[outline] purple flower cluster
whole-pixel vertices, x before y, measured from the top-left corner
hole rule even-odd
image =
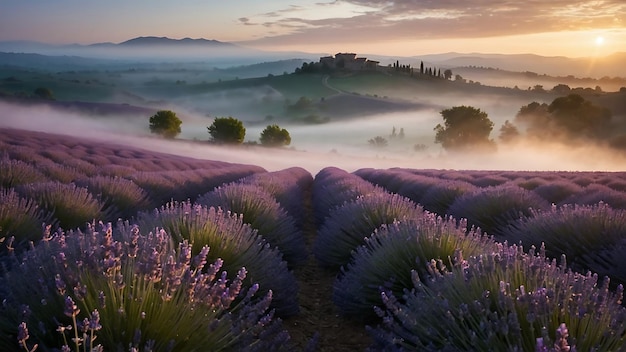
[[[205,264],[209,251],[207,246],[194,257],[189,243],[184,241],[175,246],[170,236],[163,231],[141,234],[136,226],[121,223],[115,230],[110,226],[101,225],[99,232],[90,227],[84,232],[53,233],[26,254],[2,279],[7,283],[8,294],[0,308],[0,345],[19,347],[29,338],[45,349],[74,346],[76,350],[91,346],[101,345],[107,350],[113,350],[151,346],[151,350],[240,349],[248,349],[242,342],[254,346],[275,346],[278,341],[285,343],[289,337],[280,327],[280,321],[273,319],[269,307],[272,297],[272,290],[263,297],[257,298],[258,285],[246,285],[248,272],[244,267],[237,270],[232,278],[222,269],[223,262],[220,258],[206,268]]]
[[[528,218],[524,218],[512,223],[503,233],[504,238],[513,243],[521,242],[525,246],[540,246],[544,243],[548,256],[555,258],[565,255],[568,261],[569,266],[574,270],[584,273],[590,270],[597,273],[602,277],[608,276],[618,283],[626,284],[626,261],[623,252],[626,247],[626,210],[613,209],[604,203],[593,205],[575,205],[553,206],[550,210],[540,211],[532,211]]]
[[[433,261],[428,276],[420,279],[416,273],[414,290],[404,296],[403,302],[398,301],[393,294],[382,293],[383,307],[377,309],[383,320],[382,324],[370,330],[375,339],[377,348],[387,349],[391,346],[401,350],[519,350],[530,351],[543,346],[556,346],[549,351],[577,350],[584,351],[617,351],[626,348],[625,330],[626,309],[621,305],[623,289],[620,285],[616,293],[610,292],[606,281],[599,283],[596,275],[582,275],[571,271],[546,258],[542,251],[524,253],[520,247],[503,244],[495,251],[467,258],[451,266],[444,265],[439,261]]]
[[[189,202],[182,203],[170,203],[151,213],[140,212],[137,221],[141,228],[152,229],[163,229],[173,237],[175,241],[188,241],[193,244],[194,252],[200,252],[205,245],[211,249],[207,260],[223,259],[226,270],[231,273],[235,272],[241,267],[246,267],[250,279],[244,283],[248,286],[259,283],[261,295],[273,290],[272,308],[281,316],[295,315],[299,310],[297,295],[298,286],[294,276],[289,270],[279,251],[273,248],[248,225],[244,223],[241,216],[224,211],[218,208],[194,205]]]
[[[376,317],[373,306],[382,306],[380,292],[392,292],[396,297],[401,297],[405,290],[409,290],[413,287],[412,270],[426,279],[431,259],[438,259],[453,266],[466,256],[476,255],[495,250],[497,246],[493,240],[474,232],[466,233],[466,226],[464,222],[458,225],[454,219],[443,219],[431,213],[426,212],[420,217],[382,226],[370,237],[365,240],[365,244],[356,249],[352,262],[343,268],[341,274],[334,284],[333,300],[341,312],[346,315],[371,320]]]

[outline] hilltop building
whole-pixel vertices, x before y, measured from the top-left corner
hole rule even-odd
[[[374,60],[368,60],[367,58],[363,58],[357,57],[357,54],[353,53],[338,53],[334,56],[329,56],[321,57],[319,63],[324,67],[332,69],[344,69],[356,71],[364,70],[375,71],[379,68],[379,62]]]

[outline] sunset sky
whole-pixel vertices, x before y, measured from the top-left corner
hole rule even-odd
[[[626,0],[527,0],[523,1],[457,0],[339,0],[333,1],[271,0],[219,0],[116,0],[96,1],[74,0],[0,0],[0,41],[27,40],[58,44],[112,42],[117,43],[139,36],[163,36],[178,39],[187,37],[213,39],[268,50],[293,50],[330,53],[345,51],[376,54],[411,55],[452,52],[513,53],[532,53],[551,56],[561,55],[574,57],[603,55],[626,50]]]

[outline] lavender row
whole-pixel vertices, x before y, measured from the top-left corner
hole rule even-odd
[[[250,224],[267,243],[280,251],[292,266],[303,263],[307,256],[304,237],[301,229],[296,226],[296,222],[292,216],[288,214],[272,195],[259,186],[252,184],[232,183],[217,188],[199,197],[197,203],[205,206],[218,207],[230,212],[240,214],[244,222]]]
[[[294,276],[289,270],[281,252],[273,246],[253,228],[244,222],[244,217],[221,209],[188,202],[181,203],[170,203],[151,212],[143,212],[138,215],[137,223],[141,228],[150,229],[163,229],[172,236],[175,242],[188,241],[193,244],[194,251],[198,252],[205,246],[211,247],[210,260],[222,259],[225,263],[225,269],[232,275],[237,271],[239,267],[246,266],[251,280],[244,282],[248,285],[259,284],[262,293],[273,291],[272,307],[281,316],[295,315],[299,309],[297,297],[298,286]]]
[[[256,173],[241,180],[242,183],[252,184],[260,187],[271,194],[276,200],[294,219],[298,227],[302,228],[308,214],[308,205],[306,200],[310,198],[310,194],[313,181],[312,175],[305,169],[298,167],[292,167],[284,170],[262,173]]]
[[[373,193],[382,193],[386,192],[383,188],[377,187],[361,178],[335,167],[328,167],[319,171],[314,180],[312,195],[312,202],[315,219],[318,225],[322,224],[326,218],[337,208],[347,202],[351,202],[361,196]]]
[[[626,347],[625,330],[626,309],[622,306],[623,288],[620,284],[616,291],[609,290],[609,280],[599,281],[598,275],[574,273],[565,266],[547,258],[542,251],[525,253],[521,247],[501,244],[499,250],[466,258],[455,258],[455,264],[447,265],[440,260],[433,261],[429,266],[428,275],[425,279],[413,271],[414,285],[400,300],[393,293],[383,291],[380,296],[384,304],[376,309],[383,323],[369,329],[376,343],[371,350],[398,351],[421,350],[436,351],[465,350],[548,351],[621,351]]]

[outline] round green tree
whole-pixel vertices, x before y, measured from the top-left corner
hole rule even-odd
[[[274,124],[273,125],[269,125],[262,131],[260,139],[261,144],[265,146],[276,147],[289,145],[291,142],[291,138],[289,133],[286,129],[282,128],[282,130],[278,125]]]
[[[444,120],[444,125],[438,124],[434,129],[436,133],[435,143],[441,143],[444,149],[449,150],[475,149],[477,148],[490,149],[495,146],[493,141],[488,138],[495,124],[489,119],[487,114],[479,109],[469,106],[457,106],[449,109],[445,109],[440,112]]]
[[[154,115],[150,117],[149,121],[150,125],[150,130],[151,132],[162,136],[166,138],[175,138],[181,131],[181,127],[182,121],[177,117],[175,112],[168,110],[161,110]]]
[[[241,144],[244,140],[246,130],[241,121],[232,117],[219,117],[214,119],[213,123],[207,128],[214,142],[228,144]]]

